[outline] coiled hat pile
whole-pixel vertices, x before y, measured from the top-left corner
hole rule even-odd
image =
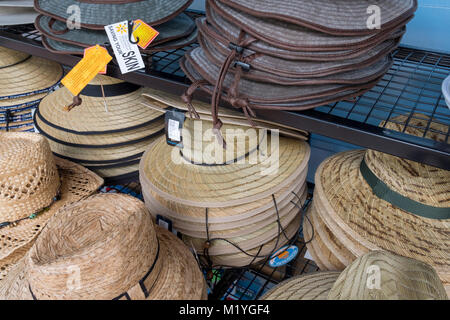
[[[44,98],[39,105],[34,118],[36,129],[48,139],[52,150],[55,155],[78,163],[92,170],[104,178],[108,183],[124,181],[137,177],[139,160],[149,144],[164,132],[164,120],[162,114],[141,104],[145,100],[142,96],[146,89],[126,82],[98,74],[80,94],[81,104],[68,111],[67,107],[73,102],[73,96],[65,86]]]
[[[32,57],[28,54],[0,47],[0,131],[34,131],[32,118],[32,114],[38,104],[46,95],[57,87],[63,75],[63,69],[59,64],[37,57]]]
[[[183,239],[188,246],[195,248],[203,261],[210,266],[238,267],[256,263],[261,261],[297,235],[301,221],[301,208],[306,199],[306,177],[310,148],[304,141],[268,135],[267,130],[255,130],[225,123],[223,132],[226,148],[219,144],[213,129],[212,122],[188,119],[184,122],[183,137],[183,148],[169,146],[162,137],[151,145],[142,158],[140,164],[140,179],[145,203],[155,217],[159,215],[171,220],[175,229],[183,234]]]
[[[88,0],[35,0],[35,10],[42,14],[36,18],[35,26],[42,34],[42,40],[45,47],[52,52],[71,54],[83,54],[85,48],[98,44],[103,45],[109,41],[104,29],[104,26],[128,20],[135,20],[139,19],[152,26],[159,32],[158,36],[144,52],[150,52],[161,51],[183,47],[194,42],[197,35],[194,20],[183,12],[191,4],[193,0],[167,0],[163,1],[157,0]],[[71,9],[73,5],[78,5],[81,28],[68,28],[67,22],[75,11]]]
[[[371,24],[371,15],[367,13],[373,3],[368,0],[321,0],[317,1],[293,0],[206,0],[206,18],[197,20],[200,47],[189,51],[181,62],[181,67],[193,82],[193,88],[199,87],[212,95],[212,112],[215,128],[221,128],[217,110],[221,98],[242,111],[250,118],[256,109],[285,110],[303,110],[358,96],[373,87],[389,69],[392,63],[391,53],[397,46],[404,32],[406,23],[412,18],[417,6],[417,0],[401,0],[397,1],[383,0],[376,2],[380,12],[380,24],[374,29]]]
[[[316,172],[313,204],[308,213],[314,228],[314,238],[307,246],[310,253],[321,270],[342,270],[358,257],[372,250],[385,250],[422,261],[434,267],[449,293],[450,290],[450,171],[445,170],[371,150],[357,150],[337,154],[324,161]],[[427,116],[415,113],[408,122],[408,116],[398,116],[383,125],[388,129],[423,137],[425,130],[429,139],[445,142],[445,135],[436,132],[447,132],[449,126],[429,120]],[[304,235],[311,235],[312,231],[308,223],[304,223]]]

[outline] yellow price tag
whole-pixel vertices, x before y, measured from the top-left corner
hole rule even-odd
[[[143,49],[146,49],[150,44],[159,34],[159,32],[141,20],[139,19],[134,21],[133,35],[137,41],[138,38],[139,40],[140,41],[136,44]]]
[[[61,82],[71,93],[75,96],[79,95],[80,93],[99,72],[103,70],[108,63],[112,60],[112,58],[106,49],[98,45],[97,45],[89,50],[88,55],[83,58],[64,78]]]
[[[93,47],[86,48],[84,51],[84,57],[87,57],[93,53],[95,53],[96,47],[97,46],[91,46]],[[107,65],[105,65],[105,66],[99,73],[99,74],[106,75],[107,71]],[[101,48],[107,52],[107,50],[103,47],[99,47]]]

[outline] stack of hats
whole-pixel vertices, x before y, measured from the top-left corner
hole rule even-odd
[[[414,258],[427,263],[435,268],[449,293],[450,290],[450,171],[407,160],[372,150],[357,150],[337,154],[324,161],[316,172],[313,204],[308,214],[314,229],[314,239],[307,246],[310,253],[321,270],[342,270],[355,259],[371,250],[383,249],[404,256]],[[383,124],[388,129],[423,137],[426,130],[426,137],[444,143],[446,136],[436,132],[447,132],[449,126],[434,122],[426,115],[414,114],[410,119],[406,116],[398,116]],[[305,222],[304,227],[305,236],[311,236],[313,232],[309,224]]]
[[[67,88],[61,88],[44,98],[36,110],[34,120],[36,129],[48,139],[52,150],[59,157],[73,161],[87,167],[101,176],[109,183],[118,183],[132,179],[137,179],[139,160],[151,142],[164,132],[164,122],[163,115],[159,112],[142,105],[145,89],[133,84],[98,74],[80,94],[81,104],[68,111],[66,107],[72,103],[74,97]]]
[[[37,57],[32,57],[28,54],[0,47],[0,131],[34,131],[32,117],[32,113],[43,97],[56,88],[63,75],[63,69],[59,64]]]
[[[188,248],[177,237],[166,230],[154,226],[149,213],[142,202],[135,198],[121,194],[99,194],[63,208],[54,215],[24,258],[14,265],[0,283],[0,299],[49,300],[198,300],[207,298],[205,280],[196,260]]]
[[[445,290],[435,270],[427,264],[417,260],[400,256],[384,251],[373,251],[357,259],[342,272],[322,272],[299,276],[283,282],[270,290],[263,296],[261,300],[449,300]]]
[[[95,193],[103,183],[103,179],[92,172],[72,162],[54,157],[46,139],[37,133],[17,132],[0,132],[0,281],[8,273],[14,263],[21,259],[30,248],[36,238],[44,228],[50,218],[62,207],[78,201]]]
[[[30,24],[34,22],[37,15],[37,13],[33,8],[33,0],[0,0],[0,26],[15,25]]]
[[[365,0],[321,0],[317,1],[301,0],[292,1],[286,0],[206,0],[206,18],[197,20],[201,48],[195,48],[188,52],[180,63],[183,70],[192,81],[194,89],[199,87],[212,95],[212,107],[215,126],[220,127],[217,110],[221,98],[237,109],[242,109],[246,115],[253,115],[255,109],[286,110],[303,110],[358,96],[372,88],[390,68],[392,61],[390,54],[397,46],[404,32],[406,23],[411,19],[417,7],[417,0],[381,0],[377,2],[381,17],[379,28],[369,29],[371,17],[367,12],[372,3]]]
[[[163,137],[153,143],[141,159],[140,168],[140,178],[144,199],[148,208],[155,217],[160,216],[171,221],[173,228],[181,233],[186,244],[196,250],[205,266],[239,267],[260,262],[291,240],[296,238],[301,222],[301,209],[306,200],[307,193],[306,178],[310,149],[307,143],[302,140],[286,138],[273,134],[269,136],[267,130],[256,130],[230,124],[224,124],[223,137],[226,144],[226,149],[219,143],[211,122],[186,118],[182,132],[182,148],[169,146]]]
[[[192,18],[183,12],[191,4],[193,0],[168,0],[164,1],[148,0],[107,1],[97,0],[84,1],[64,0],[36,0],[35,9],[41,14],[36,19],[35,26],[42,34],[42,40],[45,47],[52,52],[70,54],[83,54],[85,48],[98,44],[102,45],[109,42],[104,26],[128,20],[141,20],[155,28],[160,33],[157,37],[144,52],[152,52],[181,48],[195,42],[197,34],[195,23]],[[74,5],[79,7],[80,28],[71,28],[66,24],[71,18],[71,12],[69,8]]]

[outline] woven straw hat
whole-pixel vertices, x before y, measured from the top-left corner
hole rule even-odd
[[[23,260],[15,266],[8,276],[0,282],[0,295],[4,299],[35,299],[39,300],[52,299],[96,299],[100,300],[115,299],[141,300],[146,299],[200,299],[205,296],[205,285],[203,276],[192,254],[174,235],[159,228],[155,229],[148,212],[142,202],[130,196],[119,194],[99,194],[62,209],[50,220],[46,228]]]
[[[179,96],[170,94],[162,91],[148,88],[146,93],[142,94],[146,99],[144,105],[155,110],[165,113],[169,107],[174,107],[180,110],[186,111],[186,116],[188,116],[188,108],[185,102],[182,101]],[[296,129],[283,125],[276,124],[270,121],[257,119],[253,118],[252,120],[256,129],[280,130],[280,134],[292,138],[307,140],[308,132]],[[237,125],[244,127],[250,127],[251,125],[243,114],[239,112],[230,109],[220,108],[218,114],[224,124]],[[206,121],[212,121],[211,110],[210,104],[201,101],[193,100],[191,103],[201,120]]]
[[[54,89],[61,79],[63,75],[63,68],[57,63],[36,57],[32,57],[27,54],[21,53],[0,46],[0,86],[2,89],[0,96],[0,100],[2,100],[48,92]]]
[[[72,5],[78,5],[80,9],[81,26],[88,29],[103,30],[104,26],[127,20],[141,19],[145,22],[151,25],[157,25],[170,20],[188,8],[193,0],[167,0],[163,1],[157,0],[81,0],[35,0],[34,4],[37,11],[45,15],[61,21],[65,21],[70,18],[70,14],[67,8]]]
[[[283,0],[279,1],[265,0],[218,0],[221,2],[238,10],[247,12],[259,18],[271,18],[278,19],[282,21],[295,24],[329,34],[344,35],[367,34],[381,32],[377,29],[371,31],[367,26],[368,15],[367,11],[374,3],[369,0],[329,0],[309,1],[305,0],[295,1]],[[417,8],[417,0],[402,0],[393,2],[389,0],[376,1],[381,13],[381,31],[391,26],[401,19],[412,15]]]
[[[435,270],[427,264],[417,260],[400,256],[384,251],[373,251],[357,259],[341,273],[328,294],[328,299],[333,300],[447,300],[448,298],[441,281]]]
[[[270,290],[260,300],[448,300],[445,290],[435,270],[430,266],[417,260],[400,256],[384,251],[373,251],[357,259],[342,272],[321,272],[295,277],[281,283]]]
[[[92,194],[102,185],[103,180],[92,172],[74,163],[54,157],[45,138],[37,134],[27,133],[0,133],[0,205],[1,209],[0,218],[2,226],[0,233],[2,245],[0,249],[0,263],[3,268],[8,261],[13,261],[24,254],[24,248],[28,248],[45,225],[47,221],[57,210],[63,206],[79,200]]]
[[[316,172],[316,184],[314,202],[315,211],[310,212],[319,216],[317,220],[324,223],[338,241],[326,240],[327,236],[321,235],[322,244],[328,241],[333,243],[337,246],[329,251],[332,257],[337,248],[343,247],[356,258],[371,250],[386,250],[404,256],[413,258],[427,263],[434,267],[447,287],[450,283],[449,261],[448,249],[450,245],[449,238],[450,172],[386,154],[370,150],[366,151],[349,151],[334,156],[324,161]],[[416,114],[410,119],[408,127],[404,130],[410,134],[422,136],[428,124],[433,131],[447,131],[447,126],[433,122],[423,115]],[[386,128],[399,131],[404,129],[407,118],[400,116],[387,123]],[[427,137],[439,141],[446,138],[434,133],[429,133]],[[377,189],[372,188],[367,181],[379,181]],[[396,200],[387,199],[385,194],[393,195]],[[387,201],[396,201],[394,205]]]

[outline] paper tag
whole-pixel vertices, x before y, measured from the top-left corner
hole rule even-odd
[[[269,264],[272,268],[276,268],[287,264],[293,260],[297,255],[299,251],[299,250],[297,246],[291,245],[293,246],[286,246],[281,248],[272,255],[270,259]]]
[[[305,252],[304,258],[309,260],[314,261],[313,257],[311,256],[308,250]]]
[[[174,110],[167,110],[165,116],[165,126],[166,140],[169,145],[173,146],[177,146],[182,147],[182,130],[185,119],[185,113],[180,111]]]
[[[84,51],[84,58],[89,57],[94,51],[95,53],[96,46],[91,47],[87,48]],[[105,65],[104,69],[99,72],[99,74],[106,75],[107,71],[107,65]],[[100,47],[102,48],[109,54],[106,48]]]
[[[108,53],[106,49],[98,45],[91,49],[87,57],[85,57],[62,79],[61,83],[75,96],[79,94],[99,72],[103,70],[108,63],[113,59]]]
[[[173,231],[172,228],[173,225],[171,220],[167,219],[160,215],[157,215],[156,218],[156,224],[161,227],[171,232]]]
[[[139,41],[137,45],[143,49],[146,49],[150,44],[159,34],[159,32],[141,20],[139,19],[134,21],[134,25],[133,34],[135,39],[139,39]]]
[[[137,45],[130,42],[128,30],[128,21],[124,21],[122,22],[110,25],[104,27],[114,52],[122,74],[124,74],[146,68],[142,58]],[[131,36],[133,41],[135,37]]]

